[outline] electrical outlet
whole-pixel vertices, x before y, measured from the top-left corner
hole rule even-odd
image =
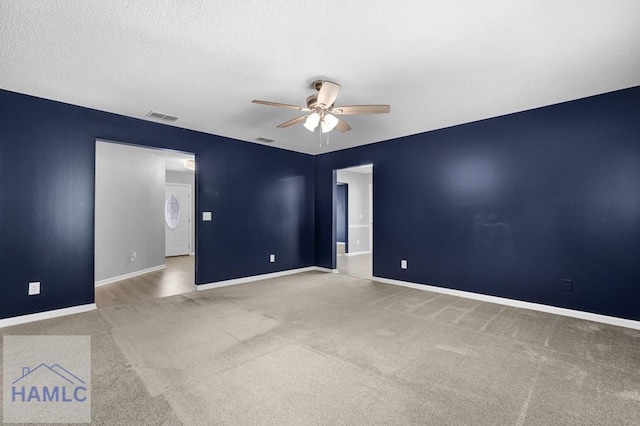
[[[137,255],[138,254],[134,251],[133,250],[130,254],[130,262],[132,262],[136,259]]]
[[[401,269],[408,269],[408,264],[407,260],[401,260]]]
[[[41,284],[40,282],[30,282],[28,288],[28,295],[36,295],[40,294],[40,290]]]
[[[274,263],[275,261],[275,254],[270,254],[270,258],[269,259],[271,263]]]
[[[563,284],[563,290],[566,291],[572,291],[573,284],[571,279],[564,279],[562,280]]]

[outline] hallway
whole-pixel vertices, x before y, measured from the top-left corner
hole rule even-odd
[[[338,252],[336,260],[337,260],[337,268],[340,273],[351,276],[369,279],[372,279],[372,253],[352,256],[346,256]]]

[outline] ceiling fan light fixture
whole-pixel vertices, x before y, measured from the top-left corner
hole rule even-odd
[[[256,100],[252,100],[253,103],[276,107],[305,111],[308,114],[296,117],[278,125],[277,128],[286,128],[298,124],[303,124],[306,129],[313,133],[320,124],[322,133],[328,133],[335,129],[342,133],[346,132],[351,130],[351,126],[342,119],[335,116],[348,115],[379,114],[390,113],[390,105],[350,105],[334,107],[334,103],[340,91],[340,84],[334,82],[323,80],[317,80],[312,83],[312,87],[318,92],[307,97],[306,102],[306,106],[299,106],[270,101]]]
[[[318,125],[320,121],[320,117],[318,113],[314,112],[307,117],[304,124],[304,127],[308,129],[309,131],[314,132],[315,129]]]
[[[184,168],[191,171],[195,171],[196,165],[195,160],[190,159],[184,161]]]
[[[333,130],[337,125],[339,121],[334,115],[330,114],[326,114],[323,119],[321,123],[322,131],[323,133],[327,133]]]

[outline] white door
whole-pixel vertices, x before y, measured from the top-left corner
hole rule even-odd
[[[165,256],[189,255],[191,251],[191,186],[178,184],[166,184],[165,189]]]

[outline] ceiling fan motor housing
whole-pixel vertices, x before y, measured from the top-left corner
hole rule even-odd
[[[315,80],[311,85],[315,90],[320,91],[321,88],[323,83],[323,80]]]
[[[306,103],[308,108],[312,110],[313,110],[316,108],[317,104],[317,99],[318,95],[316,94],[312,94],[306,98]]]

